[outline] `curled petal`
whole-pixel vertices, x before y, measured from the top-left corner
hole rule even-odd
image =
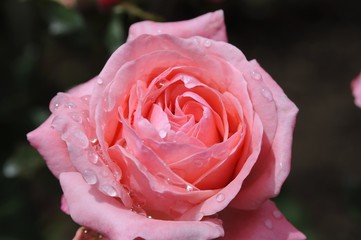
[[[113,198],[106,196],[94,188],[85,183],[80,174],[76,173],[62,173],[60,176],[60,182],[69,206],[69,210],[72,218],[77,223],[90,228],[104,235],[110,239],[134,239],[138,237],[151,240],[182,239],[212,239],[223,236],[224,232],[220,222],[215,220],[193,221],[170,221],[151,219],[133,212],[123,206],[120,202]]]
[[[196,36],[200,36],[215,40],[227,42],[226,28],[224,22],[224,16],[222,10],[215,11],[217,12],[208,13],[193,19],[184,21],[163,23],[148,21],[139,22],[134,24],[130,27],[127,41],[130,41],[134,39],[143,34],[149,34],[153,35],[162,34],[168,34],[179,37],[186,38]]]

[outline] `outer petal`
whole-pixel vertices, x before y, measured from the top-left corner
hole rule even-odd
[[[83,179],[79,173],[62,173],[60,176],[60,182],[69,206],[69,210],[73,220],[77,223],[95,230],[103,234],[107,237],[114,240],[123,239],[133,239],[140,237],[148,240],[185,239],[211,239],[223,236],[224,232],[219,222],[214,220],[196,221],[168,221],[151,219],[126,209],[120,202],[113,198],[104,195],[96,189],[85,183]]]
[[[32,146],[38,150],[38,151],[46,161],[47,165],[54,175],[58,177],[61,172],[75,171],[70,161],[68,152],[67,147],[65,143],[61,138],[60,133],[50,127],[52,121],[54,117],[53,115],[50,115],[48,119],[41,125],[36,129],[29,133],[27,135],[28,140]],[[93,87],[94,83],[94,79],[89,81],[74,88],[68,91],[69,93],[75,96],[81,96],[91,94]]]
[[[225,229],[225,237],[221,239],[231,240],[236,239],[258,240],[262,239],[273,240],[297,240],[306,239],[306,237],[289,223],[277,208],[274,203],[268,200],[257,210],[247,211],[243,211],[231,208],[226,209],[219,215],[223,222]]]
[[[279,193],[281,187],[288,175],[290,170],[293,132],[298,108],[287,97],[282,90],[272,78],[260,67],[256,61],[250,61],[249,73],[244,73],[250,87],[250,91],[258,91],[266,90],[264,97],[267,101],[260,105],[259,98],[251,97],[255,107],[255,111],[259,116],[263,124],[265,133],[262,145],[262,150],[258,160],[251,172],[250,176],[248,176],[240,192],[231,205],[240,209],[249,209],[256,208],[266,200],[275,196]],[[252,79],[250,72],[257,71],[260,75],[262,79],[258,80]],[[273,113],[268,111],[270,109],[265,107],[267,102],[272,102],[275,106]],[[259,89],[255,89],[254,81],[261,81],[265,88]]]
[[[149,34],[153,35],[162,34],[168,34],[179,37],[186,38],[196,36],[200,36],[215,40],[227,42],[226,28],[224,22],[224,16],[222,10],[215,11],[217,12],[208,13],[193,19],[184,21],[174,22],[161,23],[149,21],[144,21],[133,24],[130,28],[128,37],[127,41],[130,41],[143,34]]]
[[[351,82],[351,87],[353,95],[355,99],[355,101],[354,99],[356,105],[361,108],[361,71],[358,76]]]

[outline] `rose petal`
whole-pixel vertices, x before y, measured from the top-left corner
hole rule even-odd
[[[257,210],[243,211],[232,208],[227,208],[219,214],[221,219],[222,219],[225,230],[225,235],[223,239],[238,239],[257,240],[261,239],[274,240],[296,240],[307,239],[303,234],[290,224],[277,208],[274,203],[268,200],[259,208]]]
[[[69,206],[70,213],[73,220],[79,224],[90,228],[97,231],[102,234],[111,239],[134,239],[138,237],[151,240],[182,239],[213,239],[224,235],[220,222],[214,220],[196,221],[170,221],[151,219],[133,212],[126,208],[117,200],[106,196],[93,187],[85,183],[80,174],[76,173],[62,173],[60,176],[60,182]]]
[[[354,100],[356,105],[361,108],[361,71],[358,76],[351,82],[351,86],[353,97],[354,95],[355,100]]]
[[[242,149],[239,149],[239,151],[245,151],[250,153],[250,155],[246,155],[239,160],[239,164],[243,166],[240,171],[230,183],[220,191],[212,197],[208,199],[202,203],[194,207],[184,214],[181,219],[183,220],[192,219],[196,216],[201,214],[205,216],[209,216],[217,213],[221,211],[228,206],[231,201],[237,194],[240,190],[242,186],[244,180],[249,174],[258,158],[259,154],[261,150],[261,142],[263,130],[261,121],[256,114],[253,120],[255,120],[248,125],[255,130],[246,134]],[[219,198],[219,194],[221,194],[221,199]]]
[[[272,95],[272,99],[268,98],[269,95],[261,97],[256,96],[252,96],[252,100],[254,104],[256,113],[258,114],[264,127],[265,136],[262,143],[262,151],[258,161],[252,170],[251,175],[246,179],[245,183],[237,197],[234,200],[232,204],[238,208],[245,209],[250,209],[258,207],[264,201],[277,195],[284,181],[288,175],[290,168],[293,132],[298,109],[287,97],[282,90],[272,78],[260,67],[256,61],[252,61],[249,69],[253,69],[259,73],[262,77],[263,81],[255,80],[250,76],[251,72],[245,75],[255,94],[257,86],[253,83],[257,81],[261,84],[265,84],[265,88]],[[275,112],[270,114],[266,108],[271,104],[275,104]],[[259,96],[264,94],[260,88],[258,88]]]
[[[69,212],[69,208],[66,200],[64,196],[65,195],[62,195],[61,200],[61,205],[60,207],[63,212],[69,215],[70,214]]]
[[[130,27],[127,41],[130,41],[134,39],[143,34],[150,34],[154,35],[161,34],[168,34],[179,37],[186,38],[196,36],[200,36],[215,40],[227,42],[226,28],[224,22],[223,10],[219,10],[212,13],[208,13],[193,19],[184,21],[163,23],[148,21],[139,22],[134,24]]]
[[[51,128],[51,123],[54,118],[53,113],[45,122],[36,129],[31,132],[27,134],[27,138],[31,145],[38,150],[38,151],[46,161],[47,165],[54,175],[58,177],[61,172],[74,171],[75,170],[70,161],[68,152],[67,147],[65,143],[61,138],[61,134],[57,131]],[[91,79],[91,80],[83,84],[79,85],[68,91],[75,97],[79,97],[91,94],[94,85],[95,79]]]

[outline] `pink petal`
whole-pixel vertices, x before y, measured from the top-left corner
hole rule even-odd
[[[61,200],[61,207],[60,207],[63,212],[67,214],[71,214],[69,212],[69,208],[66,200],[64,196],[65,195],[62,195]]]
[[[351,86],[353,97],[354,95],[355,100],[354,100],[356,105],[361,108],[361,71],[358,76],[351,82]]]
[[[261,239],[274,240],[296,240],[307,239],[304,235],[289,223],[285,217],[281,214],[273,202],[267,200],[261,207],[256,210],[247,211],[243,211],[232,208],[228,208],[220,213],[220,218],[222,219],[225,230],[225,237],[220,239],[230,240],[237,239],[257,240]]]
[[[151,219],[133,212],[123,207],[122,203],[113,198],[106,196],[93,187],[86,184],[79,173],[62,173],[60,176],[60,182],[66,199],[69,205],[70,214],[74,221],[81,225],[94,230],[102,234],[111,239],[134,239],[138,237],[146,239],[156,239],[160,240],[173,239],[212,239],[225,235],[219,221],[214,220],[194,221],[170,221]]]
[[[251,174],[247,178],[241,191],[232,203],[238,208],[245,209],[255,208],[267,199],[274,197],[278,194],[282,185],[289,173],[291,160],[292,140],[296,117],[298,110],[294,103],[289,100],[282,90],[272,78],[260,67],[256,61],[250,62],[249,71],[245,75],[253,94],[252,99],[255,109],[261,120],[264,128],[264,136],[262,144],[262,151],[257,162],[252,170]],[[253,71],[257,71],[260,75],[262,79],[255,79],[251,76]],[[265,96],[264,90],[267,91]]]
[[[43,124],[36,129],[29,133],[27,135],[28,140],[32,146],[38,150],[38,151],[46,161],[47,165],[54,175],[58,177],[61,172],[75,171],[69,158],[67,147],[65,143],[61,138],[61,134],[57,131],[51,128],[51,123],[54,117],[53,113]],[[95,78],[89,81],[74,88],[68,91],[74,96],[79,97],[86,95],[91,94],[93,87]]]
[[[168,34],[173,35],[178,37],[187,38],[195,36],[200,36],[211,39],[219,41],[223,41],[227,42],[226,28],[224,22],[224,16],[222,10],[215,11],[217,12],[208,13],[193,19],[184,21],[163,23],[148,21],[139,22],[134,24],[130,27],[127,41],[130,41],[134,39],[143,34],[149,34],[153,35],[164,34]]]

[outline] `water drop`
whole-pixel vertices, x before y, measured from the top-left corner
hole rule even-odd
[[[162,128],[159,132],[159,135],[162,139],[166,137],[167,133],[167,131],[163,129]]]
[[[158,81],[155,86],[158,88],[162,88],[165,84],[163,80],[159,81]]]
[[[274,212],[273,210],[273,215],[276,219],[280,219],[282,217],[282,213],[280,211],[276,210]]]
[[[93,185],[97,183],[97,179],[96,175],[94,171],[90,169],[87,169],[83,171],[83,175],[82,173],[84,179],[88,184]]]
[[[88,95],[84,95],[86,96],[82,96],[81,99],[82,99],[84,103],[88,105],[89,103],[90,96]]]
[[[211,42],[210,40],[205,40],[204,45],[206,47],[210,47],[212,43]]]
[[[225,200],[225,195],[223,193],[219,193],[216,197],[217,202],[221,202]]]
[[[118,170],[114,170],[113,175],[114,176],[116,181],[120,181],[120,180],[122,176],[122,172]]]
[[[280,161],[279,165],[282,170],[283,167],[283,163],[281,162]]]
[[[96,138],[94,138],[90,140],[91,144],[94,145],[98,143],[98,139]]]
[[[102,85],[104,82],[102,78],[98,78],[96,82],[97,82],[98,85]]]
[[[264,222],[264,224],[268,229],[272,229],[273,228],[273,224],[271,220],[270,219],[266,219]]]
[[[196,43],[194,44],[199,44],[199,42],[198,38],[193,38],[193,41]]]
[[[63,94],[60,93],[58,94],[51,100],[49,108],[50,108],[51,112],[53,112],[53,113],[61,107],[59,106],[62,106],[67,99],[67,97]]]
[[[85,133],[82,131],[78,129],[74,131],[73,132],[73,137],[75,138],[70,140],[75,142],[71,142],[72,144],[76,144],[80,147],[84,149],[88,147],[89,143],[89,141]]]
[[[97,164],[99,160],[99,157],[97,153],[93,151],[89,151],[88,154],[88,158],[89,162],[94,163],[92,164]]]
[[[66,119],[64,119],[64,118],[60,116],[56,116],[56,118],[55,116],[51,123],[51,127],[56,130],[60,132],[62,132],[64,129],[67,123]]]
[[[70,109],[76,108],[76,104],[72,102],[67,102],[64,107]]]
[[[257,71],[255,70],[251,72],[251,77],[256,80],[261,80],[262,79],[262,75]]]
[[[80,113],[76,112],[72,113],[70,115],[73,120],[78,123],[82,123],[82,119],[83,121],[82,116]]]
[[[152,216],[148,215],[147,217],[148,219],[152,219]]]
[[[273,99],[272,93],[267,89],[265,88],[262,89],[262,94],[268,101],[272,101]]]
[[[113,197],[117,196],[117,193],[113,186],[106,184],[105,185],[101,185],[100,188],[101,191],[109,196]]]
[[[187,185],[186,188],[187,191],[189,192],[193,191],[193,187],[189,185]]]
[[[108,95],[104,100],[104,110],[109,112],[113,109],[115,105],[115,101],[113,97],[109,94]]]
[[[184,76],[183,80],[185,87],[189,89],[193,88],[197,86],[197,81],[192,78],[188,76]]]

